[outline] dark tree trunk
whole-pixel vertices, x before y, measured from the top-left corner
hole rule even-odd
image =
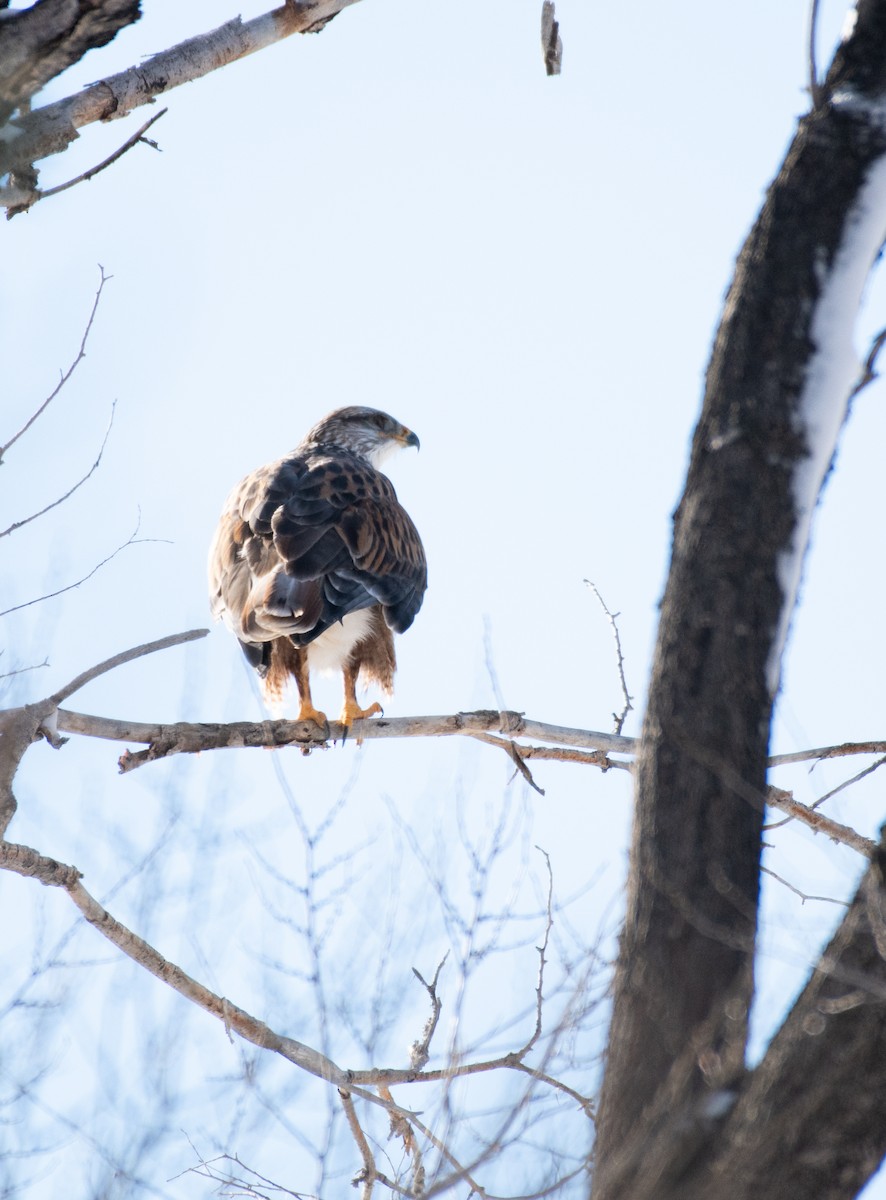
[[[684,494],[676,514],[671,568],[664,598],[640,756],[626,919],[616,976],[614,1006],[598,1128],[595,1200],[706,1197],[852,1196],[886,1150],[886,1076],[882,1060],[886,1013],[879,983],[864,1007],[864,1036],[880,1041],[865,1085],[877,1089],[877,1102],[858,1096],[858,1119],[844,1122],[840,1182],[833,1191],[800,1186],[789,1162],[793,1149],[786,1141],[761,1173],[748,1097],[764,1090],[804,1087],[803,1054],[796,1048],[744,1079],[743,1070],[751,999],[769,728],[784,633],[795,595],[785,584],[785,564],[802,552],[807,531],[798,508],[797,473],[809,468],[810,451],[800,404],[815,346],[813,327],[818,305],[873,165],[886,154],[886,121],[877,106],[886,92],[886,0],[861,0],[855,32],[838,52],[813,112],[804,119],[740,256],[712,353]],[[836,1104],[843,1103],[843,1073],[835,1070],[829,1083]],[[727,1127],[721,1120],[737,1095],[742,1096]],[[725,1186],[719,1192],[710,1173],[712,1159]],[[869,929],[856,932],[872,958]],[[847,1019],[846,1038],[860,1036]],[[837,400],[848,403],[851,383]]]

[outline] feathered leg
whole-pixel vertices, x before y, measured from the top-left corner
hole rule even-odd
[[[378,713],[384,713],[381,706],[378,702],[374,702],[364,710],[359,704],[356,697],[356,683],[360,665],[354,665],[353,661],[343,667],[344,693],[344,702],[340,717],[341,724],[349,727],[355,720],[369,717]]]
[[[296,720],[311,720],[322,726],[328,723],[326,714],[316,709],[313,704],[311,695],[308,664],[308,655],[305,649],[293,646],[294,656],[289,668],[296,681],[300,704],[299,711]]]

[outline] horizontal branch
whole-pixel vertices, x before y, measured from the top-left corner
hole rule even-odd
[[[625,762],[604,757],[612,753],[633,757],[639,745],[636,738],[590,730],[554,725],[530,719],[515,711],[481,710],[453,714],[391,718],[379,717],[355,723],[349,730],[338,722],[329,722],[326,729],[311,721],[269,720],[258,722],[208,723],[148,723],[109,718],[60,709],[58,715],[58,730],[107,740],[142,743],[152,747],[152,751],[120,769],[124,771],[174,753],[193,753],[222,748],[299,746],[306,749],[322,748],[333,742],[419,737],[472,736],[484,741],[485,733],[510,738],[526,738],[592,752],[588,753],[554,751],[550,747],[520,745],[521,756],[579,762],[605,768],[626,766]],[[886,741],[867,741],[798,751],[769,758],[769,767],[832,758],[886,753]],[[199,636],[206,631],[195,631],[186,637]]]
[[[466,736],[508,751],[513,761],[533,759],[575,762],[603,769],[633,769],[630,760],[609,758],[611,752],[631,757],[636,751],[636,738],[546,724],[512,711],[484,710],[447,715],[379,718],[357,722],[350,730],[335,721],[324,728],[311,721],[270,720],[259,722],[149,724],[96,716],[59,708],[55,730],[108,740],[147,744],[146,751],[125,751],[117,763],[122,774],[156,760],[180,753],[199,753],[214,749],[258,747],[262,748],[299,747],[303,753],[328,747],[329,742],[361,741],[396,738]],[[871,859],[877,844],[809,806],[796,801],[788,791],[769,786],[765,801],[837,843],[844,844]],[[791,754],[791,762],[830,757],[837,748],[841,755],[878,753],[886,750],[884,744],[868,742]],[[151,647],[143,647],[101,665],[101,670],[140,653],[150,652]],[[543,746],[513,741],[525,737],[561,745]],[[202,630],[178,636],[180,641],[201,635]],[[94,673],[88,672],[73,682],[79,685]],[[530,783],[543,795],[526,770],[522,771]],[[165,644],[174,644],[175,639],[164,639]]]
[[[886,754],[886,741],[879,741],[854,742],[792,752],[771,756],[768,761],[769,767],[787,765],[813,760],[824,761],[833,758],[856,756],[866,754]]]
[[[316,30],[355,0],[305,0],[301,3],[291,2],[244,23],[239,16],[215,30],[187,40],[120,73],[104,78],[79,92],[10,122],[0,145],[0,176],[65,150],[84,125],[127,116],[134,108],[154,102],[155,97],[258,51],[293,34]],[[0,203],[22,204],[22,196],[6,197],[0,188]]]
[[[376,739],[465,735],[470,736],[491,732],[510,738],[522,737],[610,753],[632,754],[636,747],[636,740],[622,736],[546,724],[511,711],[485,710],[444,715],[385,718],[357,721],[350,729],[337,722],[329,722],[327,728],[310,721],[269,720],[260,722],[148,724],[102,717],[58,709],[58,730],[110,740],[148,744],[149,750],[126,754],[120,760],[121,773],[168,755],[224,748],[297,746],[306,751],[350,739],[359,742]],[[520,752],[530,757],[536,748],[520,746]],[[595,765],[606,765],[605,760],[594,757]]]

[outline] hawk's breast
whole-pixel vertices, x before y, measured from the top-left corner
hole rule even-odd
[[[354,647],[368,636],[372,627],[372,609],[364,608],[347,614],[306,646],[309,669],[313,671],[328,672],[341,671],[351,654]]]

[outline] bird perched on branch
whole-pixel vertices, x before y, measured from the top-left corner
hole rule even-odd
[[[291,453],[245,477],[228,496],[209,554],[208,571],[211,609],[238,638],[245,656],[261,677],[266,698],[279,701],[291,675],[295,679],[300,702],[298,718],[325,724],[327,718],[312,705],[310,671],[341,670],[344,680],[343,725],[382,711],[377,701],[362,709],[356,698],[356,684],[374,683],[390,695],[396,664],[393,635],[408,630],[421,606],[427,583],[426,559],[419,534],[379,464],[398,447],[420,446],[418,436],[387,414],[366,406],[340,408],[323,418]]]

